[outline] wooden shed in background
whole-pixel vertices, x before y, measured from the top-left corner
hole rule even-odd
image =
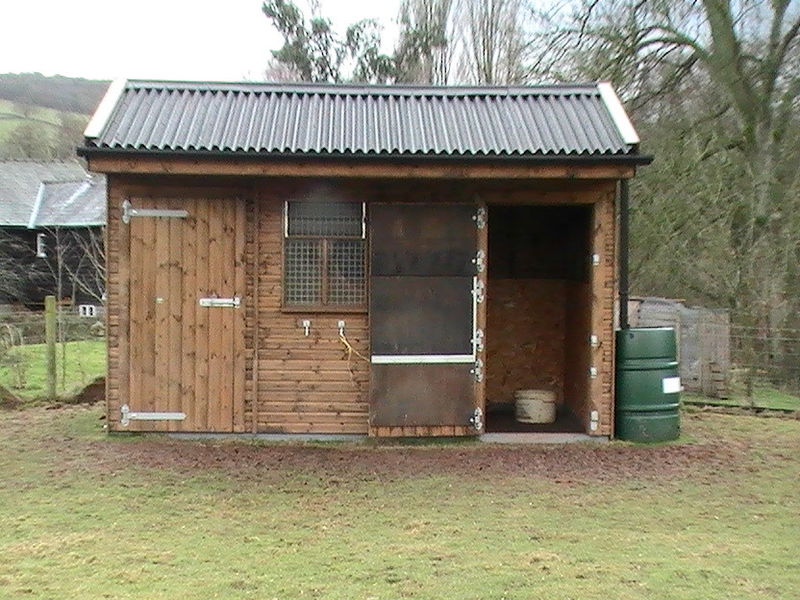
[[[466,88],[128,81],[114,83],[88,128],[81,153],[108,181],[108,421],[110,430],[343,434],[386,436],[476,435],[489,431],[569,431],[609,437],[613,432],[614,331],[617,251],[616,204],[618,185],[649,160],[638,152],[638,138],[610,84],[533,87]],[[507,411],[519,389],[548,389],[556,394],[559,419],[546,427],[517,423]]]
[[[680,300],[656,297],[632,297],[629,302],[630,325],[634,327],[671,327],[675,328],[681,381],[685,391],[699,393],[709,397],[728,398],[731,376],[731,333],[730,314],[727,309],[713,309],[695,306],[687,306]]]

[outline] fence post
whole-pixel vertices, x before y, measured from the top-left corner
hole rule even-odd
[[[45,297],[45,327],[46,349],[47,392],[48,399],[52,401],[56,399],[56,379],[57,375],[56,366],[56,301],[54,296],[50,295]]]

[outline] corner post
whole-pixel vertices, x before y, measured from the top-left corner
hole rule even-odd
[[[56,369],[56,302],[54,296],[50,295],[45,297],[45,329],[46,351],[47,394],[49,400],[54,401],[56,398],[56,378],[57,374]]]
[[[620,329],[629,329],[629,316],[628,312],[629,290],[629,182],[626,178],[619,181],[619,245],[619,307]]]

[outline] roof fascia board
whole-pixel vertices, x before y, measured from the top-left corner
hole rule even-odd
[[[499,163],[495,161],[477,162],[434,161],[418,162],[380,161],[325,161],[313,160],[303,161],[267,160],[221,160],[210,157],[203,159],[185,157],[141,156],[134,158],[129,155],[91,154],[87,157],[92,171],[118,175],[158,175],[288,177],[314,177],[376,179],[422,179],[439,178],[469,180],[504,179],[621,179],[631,177],[635,174],[637,163],[632,161],[611,161],[588,163],[541,161]]]
[[[83,146],[77,148],[77,155],[85,157],[157,159],[219,159],[253,161],[263,160],[288,163],[295,162],[362,162],[366,164],[379,163],[404,164],[451,164],[455,163],[478,164],[529,164],[533,165],[560,164],[566,165],[607,164],[623,164],[648,165],[654,160],[652,156],[638,153],[622,154],[468,154],[458,155],[350,153],[324,154],[248,153],[230,151],[193,151],[153,150],[134,148],[114,148]]]
[[[101,135],[112,113],[123,93],[127,82],[124,78],[113,80],[109,86],[107,91],[94,114],[90,120],[84,132],[84,137],[90,139],[96,139]]]
[[[623,139],[626,144],[635,145],[639,143],[640,139],[627,114],[619,98],[610,82],[598,82],[597,88],[603,101]]]
[[[36,223],[43,199],[45,190],[45,184],[43,181],[39,186],[37,194],[31,214],[27,227],[29,229],[36,229]]]

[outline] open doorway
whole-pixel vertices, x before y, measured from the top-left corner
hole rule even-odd
[[[489,208],[489,251],[487,303],[486,400],[486,432],[586,432],[588,428],[588,404],[590,356],[591,294],[590,277],[590,236],[592,209],[591,205],[550,206],[516,205],[496,205]],[[543,391],[554,400],[556,417],[553,423],[530,423],[518,420],[514,395],[523,390]]]

